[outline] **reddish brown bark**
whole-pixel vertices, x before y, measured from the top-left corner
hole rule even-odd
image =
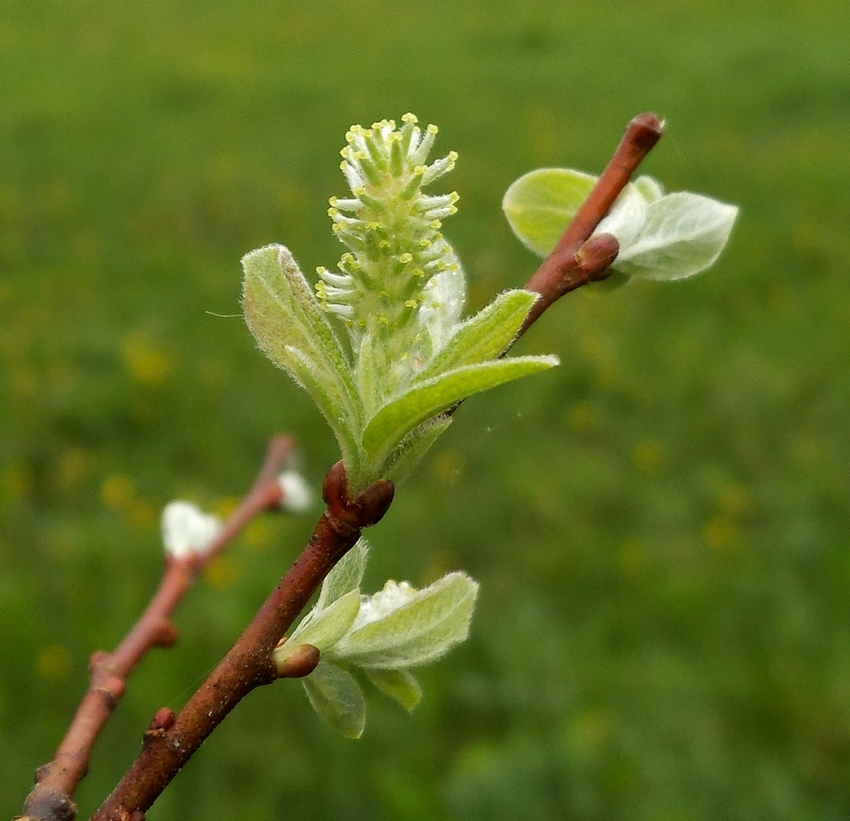
[[[171,615],[199,574],[259,512],[278,505],[283,499],[277,476],[294,449],[294,440],[287,436],[277,436],[270,442],[265,461],[251,490],[237,509],[228,519],[222,531],[202,555],[191,555],[181,560],[167,555],[165,572],[159,588],[141,617],[113,653],[96,651],[90,659],[90,685],[65,736],[51,762],[39,769],[36,784],[25,802],[24,818],[42,821],[64,821],[75,818],[76,808],[72,799],[77,786],[85,775],[93,747],[125,689],[127,679],[144,656],[153,648],[169,646],[177,640],[179,633],[170,620]]]
[[[331,569],[359,538],[361,529],[378,522],[389,508],[394,492],[393,484],[382,479],[352,499],[348,497],[344,469],[338,462],[325,479],[323,494],[327,509],[318,522],[307,547],[269,597],[243,634],[169,727],[147,735],[145,746],[131,768],[95,816],[96,821],[125,821],[131,811],[146,811],[206,738],[248,692],[275,680],[279,675],[271,659],[271,652]]]

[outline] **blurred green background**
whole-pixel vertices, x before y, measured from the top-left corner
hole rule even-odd
[[[464,568],[483,583],[471,641],[422,674],[426,698],[412,717],[373,692],[364,739],[354,743],[333,735],[309,710],[299,684],[285,682],[252,695],[194,758],[149,815],[156,819],[561,819],[620,821],[850,818],[850,480],[848,474],[850,183],[850,10],[845,0],[643,0],[639,2],[252,2],[4,0],[0,13],[0,796],[0,817],[18,813],[36,767],[49,759],[85,686],[88,654],[118,643],[160,575],[159,510],[178,496],[223,512],[250,485],[271,433],[290,430],[300,438],[306,473],[316,485],[336,456],[332,437],[306,399],[254,349],[239,313],[240,255],[274,240],[290,245],[306,272],[339,259],[325,201],[344,190],[337,153],[348,125],[411,112],[440,126],[437,149],[461,154],[448,185],[461,194],[460,212],[445,225],[469,272],[471,308],[528,278],[537,263],[513,238],[499,210],[503,191],[534,166],[568,165],[599,173],[632,115],[651,109],[668,119],[668,132],[645,166],[669,188],[691,190],[742,205],[732,243],[713,273],[676,285],[635,284],[611,294],[579,292],[554,308],[522,342],[521,351],[559,353],[563,367],[469,402],[372,536],[371,588],[394,576],[422,585],[449,569]],[[318,507],[306,518],[257,521],[179,610],[180,644],[146,658],[100,744],[78,798],[88,816],[126,769],[156,708],[182,704],[247,622],[311,531]]]

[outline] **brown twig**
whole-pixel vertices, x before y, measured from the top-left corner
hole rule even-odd
[[[177,716],[167,708],[160,709],[145,735],[144,749],[120,783],[94,817],[94,821],[142,821],[145,812],[212,731],[248,692],[281,676],[271,660],[271,653],[332,567],[355,544],[362,528],[378,522],[391,504],[394,491],[391,483],[381,480],[350,499],[342,463],[337,463],[327,476],[322,493],[328,507],[317,524],[309,544],[224,659]],[[604,278],[619,249],[615,238],[605,234],[589,239],[643,158],[661,137],[662,123],[653,114],[643,114],[633,120],[607,168],[559,242],[525,287],[541,295],[520,333],[524,332],[549,306],[566,293],[592,281]]]
[[[194,553],[182,558],[167,555],[166,568],[160,586],[141,617],[114,652],[96,651],[90,659],[90,684],[73,720],[52,761],[38,770],[36,785],[26,800],[23,819],[37,821],[71,821],[76,815],[76,807],[72,799],[76,788],[86,773],[94,745],[125,690],[128,677],[147,653],[155,647],[168,647],[176,641],[179,633],[170,620],[170,616],[200,573],[258,513],[282,503],[282,492],[277,476],[293,452],[294,440],[288,436],[277,436],[271,440],[264,463],[252,488],[215,539],[202,554]]]
[[[249,626],[209,677],[176,717],[166,714],[166,726],[152,726],[146,735],[143,750],[123,779],[95,816],[96,821],[125,821],[135,813],[137,818],[151,806],[157,797],[213,730],[248,692],[270,683],[280,676],[271,659],[271,652],[331,569],[356,542],[362,529],[378,522],[390,506],[394,493],[393,483],[382,479],[350,499],[344,469],[341,462],[333,467],[324,482],[323,497],[327,505],[306,548],[263,605]]]

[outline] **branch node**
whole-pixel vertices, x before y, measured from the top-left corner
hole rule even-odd
[[[76,804],[65,794],[52,790],[48,790],[37,795],[32,794],[25,805],[25,815],[17,817],[14,821],[75,821],[77,814]]]
[[[603,233],[586,240],[575,254],[575,263],[577,270],[589,280],[594,281],[607,278],[610,274],[610,267],[617,258],[619,251],[619,244],[617,240],[612,234]]]
[[[388,480],[381,479],[366,488],[351,499],[346,472],[341,460],[332,466],[325,479],[322,492],[323,498],[328,507],[327,516],[334,529],[344,535],[355,534],[365,527],[373,525],[381,520],[389,508],[394,496],[394,484]]]
[[[109,710],[112,711],[125,692],[126,686],[125,680],[115,675],[108,675],[103,681],[93,688],[96,692],[103,696]]]
[[[155,646],[162,648],[167,648],[173,646],[179,638],[180,634],[179,630],[169,620],[163,620],[161,624],[158,626],[154,641]]]
[[[308,675],[314,671],[320,660],[320,652],[318,648],[309,644],[301,644],[293,649],[288,657],[284,659],[282,663],[277,666],[277,674],[279,678],[300,678]],[[283,639],[281,644],[287,640]]]
[[[157,712],[151,722],[149,729],[152,730],[167,730],[174,724],[175,718],[175,714],[174,710],[168,707],[162,707]]]
[[[143,748],[150,746],[153,742],[159,739],[164,738],[167,732],[174,724],[176,717],[174,712],[171,708],[163,707],[157,711],[148,728],[144,733],[143,738]]]

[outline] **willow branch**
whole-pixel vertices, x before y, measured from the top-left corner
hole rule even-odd
[[[94,817],[95,821],[141,821],[146,811],[208,736],[246,694],[281,677],[271,661],[271,653],[333,566],[357,542],[361,529],[379,521],[391,503],[394,491],[391,482],[379,481],[351,500],[349,496],[344,470],[339,462],[326,477],[323,494],[328,507],[318,522],[307,547],[264,604],[253,621],[178,716],[166,707],[158,711],[146,735],[141,755]],[[585,284],[605,277],[619,250],[615,237],[606,234],[590,237],[640,163],[661,136],[662,124],[652,113],[634,118],[607,168],[554,249],[525,287],[541,295],[520,332],[524,333],[559,297]],[[307,658],[298,674],[309,673],[318,656]]]
[[[663,123],[655,114],[645,113],[634,118],[629,124],[623,137],[612,158],[589,195],[565,231],[555,248],[545,259],[525,288],[540,295],[520,331],[520,336],[560,297],[590,282],[606,278],[619,250],[617,240],[610,234],[601,234],[590,239],[598,224],[603,219],[642,161],[660,139],[663,131]]]
[[[363,528],[378,522],[389,508],[394,492],[392,482],[381,480],[350,499],[343,464],[338,462],[328,474],[323,487],[323,497],[327,505],[306,548],[263,605],[251,623],[217,667],[177,716],[166,708],[159,711],[147,733],[142,751],[128,772],[94,817],[98,821],[124,821],[135,816],[138,820],[214,729],[249,692],[280,677],[271,659],[271,653],[331,569],[356,542]],[[309,673],[319,659],[316,654],[312,667],[302,668],[301,675]]]
[[[155,647],[168,647],[177,640],[179,633],[170,620],[171,615],[201,572],[237,535],[255,516],[264,510],[281,505],[283,492],[276,478],[294,450],[294,440],[288,436],[277,436],[271,440],[264,463],[251,489],[214,540],[203,553],[193,553],[181,559],[167,554],[165,571],[159,587],[142,615],[118,647],[111,653],[97,651],[91,656],[89,688],[52,760],[37,771],[37,782],[24,805],[24,818],[33,821],[69,821],[76,816],[76,807],[72,799],[77,786],[86,774],[94,745],[126,689],[127,679],[147,653]]]

